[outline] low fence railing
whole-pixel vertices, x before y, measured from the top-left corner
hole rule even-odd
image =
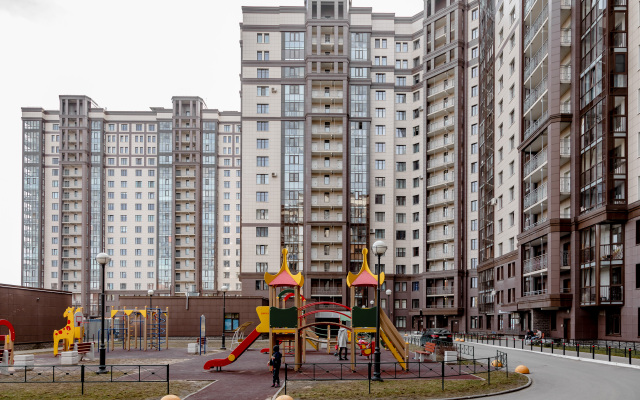
[[[106,365],[106,371],[101,373],[99,365],[43,366],[38,365],[33,367],[15,366],[6,366],[0,367],[0,383],[35,383],[39,384],[56,383],[77,383],[81,385],[83,395],[85,384],[98,383],[166,383],[168,395],[170,387],[169,378],[169,364],[164,365]]]
[[[506,363],[493,362],[502,359],[497,357],[474,359],[459,359],[455,361],[425,362],[406,362],[407,369],[403,369],[399,362],[380,362],[380,376],[383,380],[398,379],[440,379],[443,392],[445,389],[445,378],[473,375],[483,373],[487,373],[487,383],[491,385],[491,372],[506,370]],[[366,363],[359,363],[352,369],[351,364],[329,363],[284,364],[284,391],[287,395],[287,383],[293,381],[318,381],[351,380],[369,381],[369,393],[371,393],[371,383],[373,376],[374,363],[368,362]],[[296,372],[295,367],[300,367]]]

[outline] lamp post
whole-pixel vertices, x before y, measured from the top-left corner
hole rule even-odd
[[[105,268],[106,264],[110,262],[110,256],[106,253],[102,252],[96,256],[96,260],[101,266],[101,325],[100,340],[101,340],[99,352],[100,364],[97,374],[102,374],[107,373],[106,365],[106,361],[105,334]]]
[[[392,290],[391,289],[387,289],[386,292],[387,297],[388,313],[391,319],[392,311],[390,300],[390,295],[392,294]]]
[[[153,308],[152,307],[152,297],[154,293],[154,291],[153,289],[149,289],[147,293],[148,293],[149,297],[149,309]]]
[[[386,252],[387,248],[386,244],[382,241],[376,241],[372,247],[373,253],[378,256],[377,271],[377,284],[376,295],[377,301],[376,324],[376,343],[374,355],[374,372],[372,380],[375,381],[382,381],[380,374],[380,284],[381,264],[380,260],[382,255]]]
[[[226,307],[226,292],[229,288],[229,286],[228,285],[224,285],[220,288],[223,294],[223,310],[222,331],[222,343],[221,350],[226,350],[225,343],[225,327]]]

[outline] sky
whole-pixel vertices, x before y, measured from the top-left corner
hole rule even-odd
[[[209,107],[225,111],[239,110],[240,70],[239,24],[242,18],[241,6],[304,6],[304,0],[243,0],[239,1],[193,0],[0,0],[0,125],[5,139],[0,147],[1,187],[6,191],[0,198],[0,252],[3,256],[0,265],[0,283],[20,285],[21,240],[21,107],[59,108],[58,95],[88,95],[101,107],[111,110],[147,110],[151,107],[171,107],[171,96],[200,95]],[[423,10],[423,0],[353,0],[354,7],[372,7],[374,12],[392,12],[399,16],[411,16]]]

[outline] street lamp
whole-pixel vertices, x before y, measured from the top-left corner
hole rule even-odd
[[[152,297],[154,293],[154,291],[153,289],[149,289],[147,292],[149,297],[149,309],[153,308],[152,307]]]
[[[226,292],[229,288],[229,286],[228,285],[224,285],[220,288],[223,294],[223,311],[222,332],[222,343],[221,350],[226,350],[225,343],[225,327],[226,307]]]
[[[392,294],[392,290],[391,289],[387,289],[386,291],[387,299],[387,304],[389,316],[391,319],[392,311],[390,300],[390,295]]]
[[[387,249],[387,245],[382,241],[376,241],[372,247],[373,253],[378,256],[377,271],[377,280],[378,278],[376,293],[377,302],[376,325],[376,343],[374,357],[374,368],[373,381],[382,381],[380,374],[380,286],[381,264],[380,260],[382,255],[384,255]]]
[[[102,280],[101,289],[101,329],[100,340],[101,340],[99,352],[100,361],[100,365],[97,373],[102,374],[107,373],[106,364],[105,332],[105,265],[110,262],[111,259],[107,253],[102,252],[96,255],[96,260],[101,266],[101,282]]]

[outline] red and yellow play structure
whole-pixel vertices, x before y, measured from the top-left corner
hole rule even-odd
[[[317,350],[320,340],[311,329],[316,326],[334,326],[346,328],[350,332],[351,354],[356,354],[356,339],[359,333],[374,333],[376,324],[376,313],[379,313],[382,339],[403,368],[407,368],[408,349],[406,343],[384,312],[380,312],[377,307],[363,308],[355,307],[351,308],[342,304],[331,302],[313,302],[307,304],[302,295],[303,277],[301,273],[292,274],[287,263],[287,249],[282,249],[283,260],[279,272],[274,275],[265,272],[264,278],[269,287],[269,306],[259,306],[256,310],[261,323],[231,353],[227,358],[208,360],[204,366],[205,371],[214,368],[219,369],[234,362],[263,333],[269,335],[269,353],[276,343],[289,342],[294,358],[294,369],[298,370],[306,357],[306,343],[311,343]],[[359,287],[376,287],[378,283],[378,276],[373,274],[367,264],[367,250],[363,249],[363,264],[358,274],[348,273],[347,284],[351,289],[351,304],[355,304],[355,289]],[[309,317],[320,312],[325,313],[334,313],[352,321],[351,327],[338,322],[325,322],[310,321]],[[363,354],[373,353],[373,346],[364,345]],[[293,297],[294,303],[292,307],[286,308],[286,300]],[[331,344],[330,333],[325,342],[329,353]],[[334,307],[313,310],[312,307],[329,305]],[[355,371],[355,357],[351,357],[351,366]],[[384,283],[384,273],[380,274],[380,284]]]
[[[68,351],[72,348],[75,341],[82,342],[84,334],[82,307],[76,308],[72,307],[68,307],[63,315],[66,320],[66,325],[62,328],[53,332],[53,339],[54,347],[53,345],[54,356],[58,356],[58,350],[59,342],[62,341],[64,351]]]
[[[4,335],[0,335],[0,366],[13,365],[14,355],[13,353],[14,349],[15,335],[15,331],[13,325],[8,321],[0,318],[0,327],[4,326],[9,330],[9,334]]]

